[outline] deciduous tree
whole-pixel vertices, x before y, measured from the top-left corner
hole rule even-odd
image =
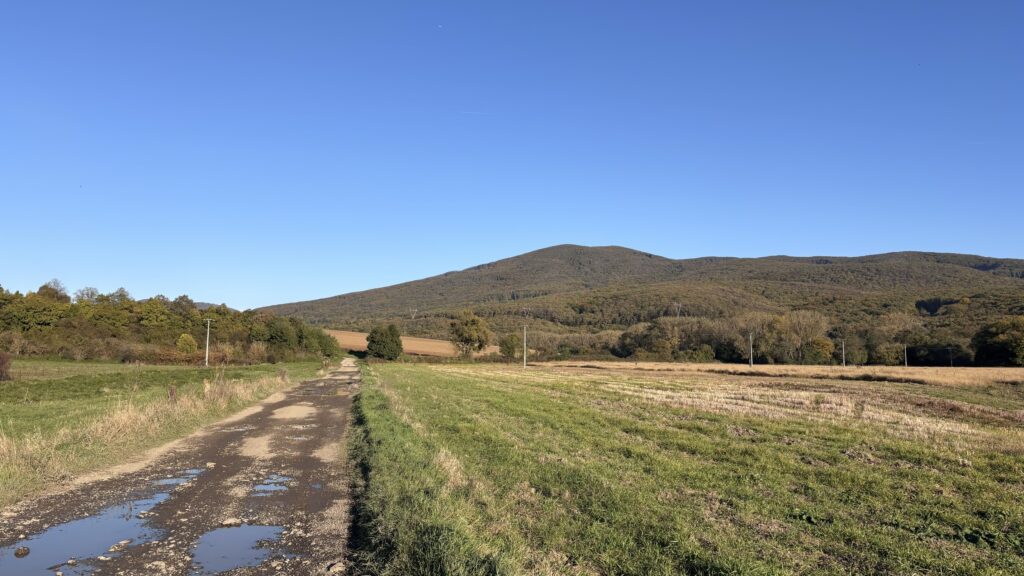
[[[490,342],[492,335],[485,322],[480,318],[471,312],[466,311],[450,323],[450,340],[456,347],[462,356],[471,356],[473,352],[483,350]]]

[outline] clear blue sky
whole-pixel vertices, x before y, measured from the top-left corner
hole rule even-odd
[[[1015,1],[550,2],[373,2],[7,2],[0,11],[0,286],[25,291],[57,276],[72,290],[86,285],[109,291],[124,285],[135,297],[181,294],[243,308],[331,295],[424,277],[560,243],[623,245],[676,258],[710,255],[853,255],[902,250],[951,251],[1024,258],[1024,3]]]

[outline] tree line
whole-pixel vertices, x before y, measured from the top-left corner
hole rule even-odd
[[[623,330],[604,330],[588,333],[554,333],[547,331],[530,331],[529,348],[539,359],[618,357],[643,360],[746,363],[751,360],[760,364],[842,364],[864,365],[965,366],[1024,366],[1024,316],[1008,316],[983,325],[967,338],[955,331],[927,325],[921,316],[902,312],[884,314],[863,322],[837,323],[823,313],[807,310],[796,310],[781,313],[752,312],[726,317],[663,316],[648,322],[639,322]],[[518,332],[508,332],[502,339],[515,337]]]
[[[137,301],[123,288],[104,295],[94,288],[84,288],[71,295],[58,280],[45,284],[32,293],[9,292],[0,287],[0,350],[15,355],[47,355],[79,360],[94,359],[164,363],[197,363],[203,356],[206,333],[206,319],[210,319],[210,361],[214,363],[255,363],[284,361],[304,357],[335,356],[341,353],[336,340],[321,330],[298,319],[278,317],[263,312],[234,310],[223,305],[201,308],[187,296],[180,296],[172,300],[161,295]]]
[[[636,324],[623,331],[607,330],[590,334],[535,332],[529,335],[529,349],[537,360],[582,357],[597,358],[610,356],[642,360],[702,362],[750,362],[761,364],[820,364],[947,366],[1024,366],[1024,316],[1010,316],[984,326],[970,339],[965,341],[943,332],[926,329],[921,319],[913,314],[893,313],[880,316],[869,323],[835,326],[827,316],[816,311],[796,310],[783,313],[752,312],[728,318],[682,317],[667,316]],[[449,339],[465,358],[484,349],[494,337],[485,319],[465,310],[449,322]],[[375,327],[369,337],[370,355],[395,360],[401,353],[400,330],[395,324]],[[500,355],[510,361],[522,356],[522,340],[517,332],[508,332],[497,337]]]
[[[1024,316],[1007,317],[984,326],[968,340],[946,332],[926,329],[921,319],[913,314],[893,313],[880,316],[869,323],[836,326],[822,313],[806,310],[797,310],[779,314],[754,312],[728,318],[663,317],[651,322],[637,324],[624,331],[607,350],[618,357],[639,357],[664,360],[746,362],[769,364],[855,364],[937,366],[1020,366],[1024,365]]]

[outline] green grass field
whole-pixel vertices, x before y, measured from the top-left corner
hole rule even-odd
[[[321,365],[317,362],[213,368],[208,369],[176,366],[137,366],[109,363],[17,359],[12,368],[14,381],[0,382],[0,507],[69,477],[126,461],[147,449],[188,434],[203,425],[230,414],[292,383],[314,376]],[[169,397],[170,387],[177,389],[174,402]],[[279,378],[286,371],[289,380]]]
[[[1024,574],[1024,388],[1008,384],[1000,389],[811,379],[532,367],[528,370],[494,365],[392,365],[366,367],[366,383],[357,401],[351,453],[360,473],[356,493],[356,573],[412,574]]]

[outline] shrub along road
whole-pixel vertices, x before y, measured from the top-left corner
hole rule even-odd
[[[4,574],[213,574],[236,568],[235,574],[306,574],[340,570],[348,522],[343,448],[351,397],[359,382],[358,368],[349,362],[322,379],[305,382],[164,449],[143,466],[135,466],[7,509],[0,520],[0,572]]]

